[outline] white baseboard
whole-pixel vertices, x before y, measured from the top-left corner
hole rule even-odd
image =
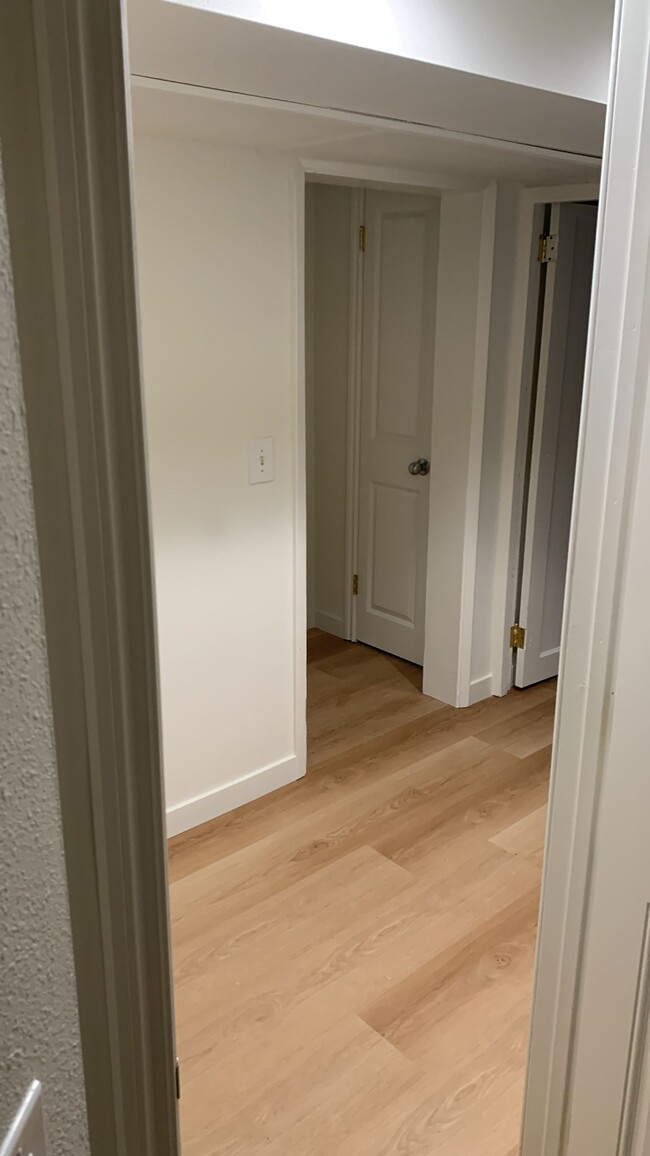
[[[345,638],[344,619],[320,611],[316,611],[314,616],[315,622],[315,626],[321,630],[340,638]]]
[[[166,814],[167,837],[172,837],[219,816],[296,780],[304,775],[306,769],[295,755],[217,787],[210,791],[168,808]]]
[[[491,674],[479,678],[471,681],[469,689],[469,706],[492,696],[493,694],[493,679]]]

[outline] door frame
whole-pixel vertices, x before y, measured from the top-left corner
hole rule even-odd
[[[525,473],[528,465],[528,443],[534,367],[533,358],[537,324],[540,287],[537,242],[541,229],[545,205],[599,199],[600,184],[589,182],[569,186],[523,189],[520,193],[516,238],[512,328],[508,348],[505,423],[500,481],[495,570],[492,645],[493,694],[503,696],[514,686],[513,653],[509,644],[510,629],[516,618],[519,574],[524,528]]]
[[[526,482],[523,495],[519,564],[517,608],[514,621],[526,631],[526,646],[513,651],[513,684],[522,688],[555,675],[559,666],[559,641],[551,656],[546,661],[541,652],[541,619],[535,624],[535,598],[531,598],[533,582],[533,554],[539,509],[539,462],[544,438],[549,394],[549,365],[553,350],[558,295],[563,291],[557,279],[563,252],[572,239],[562,234],[558,256],[555,262],[539,266],[545,273],[539,276],[539,304],[538,355],[534,385],[528,408],[528,450],[526,464]],[[598,204],[567,202],[563,205],[556,202],[548,207],[550,235],[560,236],[563,215],[569,212],[568,205],[573,205],[577,216],[588,215],[593,232],[590,256],[592,265]],[[570,332],[569,323],[572,304],[570,287],[573,283],[573,266],[567,270],[569,293],[565,295],[564,344]],[[587,293],[584,338],[580,348],[586,355],[586,340],[592,289],[592,269],[588,268],[589,281],[584,287]],[[577,459],[567,479],[570,485],[565,508],[570,525]],[[583,372],[578,383],[578,391],[575,397],[575,420],[579,423],[582,406]],[[561,631],[566,575],[565,571],[559,611],[558,636]],[[562,400],[557,397],[558,423],[562,414]],[[534,661],[539,664],[537,671],[525,670]],[[578,424],[575,429],[575,450],[577,455]],[[554,468],[552,478],[553,489],[557,476]],[[575,229],[580,230],[576,220]],[[550,396],[553,405],[552,389]]]
[[[558,1156],[565,1153],[573,1090],[572,1068],[579,1025],[577,1020],[600,788],[609,753],[609,725],[618,641],[621,584],[626,565],[630,515],[637,469],[639,413],[648,400],[647,365],[643,372],[646,294],[650,202],[645,194],[648,180],[647,122],[650,111],[647,62],[650,49],[650,15],[644,0],[618,0],[615,14],[611,72],[594,268],[594,291],[588,337],[584,393],[559,680],[532,1019],[522,1137],[522,1156]],[[620,1107],[634,1111],[635,1040],[631,1038],[627,1085],[631,1099]],[[631,1151],[622,1130],[620,1153]]]
[[[0,128],[19,349],[30,455],[76,985],[89,1137],[92,1156],[179,1156],[177,1103],[155,621],[132,220],[128,90],[121,0],[27,0],[0,7],[0,43],[8,49],[0,73]]]
[[[354,575],[358,573],[359,559],[360,444],[361,428],[362,323],[363,313],[364,261],[359,241],[360,231],[365,219],[366,185],[351,187],[349,294],[349,336],[347,392],[346,498],[345,522],[346,526],[344,559],[345,579],[344,629],[348,640],[357,641],[357,601],[354,591]]]
[[[391,197],[393,206],[398,205],[398,213],[416,207],[412,198],[426,198],[429,208],[435,204],[436,228],[432,243],[433,263],[431,270],[433,278],[432,299],[433,342],[430,349],[430,370],[427,383],[430,431],[425,444],[418,438],[418,449],[413,451],[416,455],[423,452],[428,456],[431,452],[433,413],[435,336],[438,310],[438,285],[442,192],[428,193],[421,189],[416,191],[400,189],[389,191],[364,189],[364,242],[356,241],[356,256],[361,268],[360,288],[362,297],[360,314],[350,321],[350,347],[358,350],[359,376],[355,383],[358,395],[355,406],[356,475],[353,479],[354,488],[349,487],[346,496],[354,507],[357,537],[355,574],[364,564],[361,546],[364,535],[369,534],[369,541],[374,536],[362,519],[361,514],[364,502],[362,476],[364,430],[362,421],[364,409],[364,350],[368,350],[364,326],[368,316],[368,303],[365,299],[366,277],[372,254],[375,227],[368,215],[368,206],[372,194]],[[427,606],[427,563],[431,530],[428,510],[431,477],[426,480],[427,492],[427,513],[420,530],[421,538],[418,549],[425,550],[423,584],[420,607],[422,631],[422,657],[424,666]],[[357,608],[367,589],[367,576],[359,573],[360,597],[353,596],[355,623],[358,631]],[[372,501],[366,509],[366,515],[370,515]],[[415,482],[415,489],[421,493],[421,485]],[[365,257],[367,247],[371,256]],[[375,208],[375,217],[381,216]],[[353,279],[355,270],[353,253]]]
[[[346,639],[357,642],[357,598],[354,591],[354,576],[359,570],[361,422],[364,287],[365,281],[365,263],[359,240],[361,227],[365,224],[366,193],[376,186],[366,184],[347,186],[351,193],[349,244],[349,310],[348,333],[347,411],[345,543],[344,557],[345,583],[344,628]],[[396,179],[397,191],[416,196],[441,195],[440,190],[429,191],[421,186],[405,187],[401,180]]]
[[[137,354],[137,324],[130,225],[126,120],[119,3],[115,0],[81,0],[73,7],[59,0],[33,4],[6,6],[9,14],[34,12],[41,42],[27,77],[49,87],[50,71],[63,82],[36,108],[36,85],[29,87],[38,147],[48,139],[50,165],[67,160],[66,139],[81,174],[65,166],[59,194],[82,195],[83,214],[71,220],[52,211],[53,186],[20,243],[13,230],[26,189],[37,190],[25,172],[26,141],[24,107],[17,102],[7,111],[17,133],[4,153],[5,176],[16,192],[9,212],[18,310],[31,323],[23,349],[34,353],[47,328],[24,289],[36,222],[52,242],[54,263],[71,259],[70,276],[59,282],[57,330],[62,338],[75,321],[76,292],[83,285],[94,324],[88,331],[95,354],[109,355],[98,397],[95,377],[73,373],[60,345],[47,366],[49,388],[58,405],[56,425],[43,430],[33,398],[27,404],[36,503],[47,502],[52,522],[36,515],[44,586],[59,576],[62,557],[73,584],[55,581],[51,589],[66,594],[85,647],[66,646],[46,605],[46,629],[53,672],[53,705],[58,742],[76,716],[61,690],[64,658],[68,684],[80,683],[86,693],[79,699],[85,737],[96,740],[99,717],[123,737],[127,758],[107,763],[102,744],[77,748],[84,779],[92,789],[92,805],[77,819],[87,838],[77,849],[77,873],[90,872],[86,910],[71,897],[72,930],[78,945],[77,981],[86,996],[113,1010],[112,1032],[93,1038],[82,1015],[82,1042],[95,1154],[176,1153],[169,1037],[172,1013],[168,969],[163,823],[148,522]],[[648,385],[635,374],[639,310],[647,253],[633,242],[649,233],[650,205],[636,195],[650,28],[645,0],[619,0],[615,25],[613,68],[595,266],[596,293],[588,343],[585,416],[580,444],[577,499],[568,584],[572,621],[562,653],[553,777],[524,1122],[523,1156],[560,1156],[571,1094],[570,1065],[581,965],[580,952],[589,891],[589,869],[614,649],[620,560],[624,552],[634,448],[634,415]],[[139,729],[123,731],[116,698],[99,702],[92,674],[109,665],[118,654]],[[115,500],[134,506],[133,534],[119,537]],[[78,578],[82,560],[105,600],[103,613]],[[83,801],[61,787],[64,824],[73,820]],[[104,180],[86,182],[89,146],[97,148]],[[142,1129],[142,1113],[156,1109],[161,1133],[155,1142]],[[135,912],[143,922],[140,937],[124,939],[124,919]],[[83,495],[96,492],[99,523],[83,516]],[[88,401],[89,386],[96,419],[81,431],[76,421]],[[125,347],[130,353],[129,372],[121,375],[112,359]],[[106,211],[104,235],[97,227],[92,210]],[[99,548],[97,524],[107,536],[108,554]],[[143,1047],[147,1066],[125,1045]],[[106,468],[113,488],[96,484]],[[130,639],[130,623],[141,624],[136,639]],[[112,1128],[123,1137],[119,1146],[112,1141]],[[105,303],[116,309],[109,325]],[[120,589],[119,606],[108,596]],[[69,132],[50,134],[52,124]],[[24,357],[23,375],[33,372]]]
[[[359,227],[363,222],[365,190],[375,188],[424,195],[458,198],[459,206],[464,198],[480,198],[480,223],[476,249],[476,304],[470,327],[473,346],[473,364],[466,377],[460,424],[466,429],[466,437],[454,439],[454,451],[447,463],[447,473],[453,472],[453,485],[466,490],[462,518],[450,525],[441,508],[430,502],[428,541],[429,559],[442,533],[456,537],[454,552],[458,561],[454,577],[444,576],[444,589],[428,567],[423,676],[424,693],[459,706],[469,705],[472,695],[470,666],[475,586],[484,418],[488,368],[488,345],[491,311],[496,202],[496,186],[491,183],[469,189],[467,181],[460,177],[456,186],[449,176],[436,187],[408,184],[409,174],[384,169],[379,182],[370,168],[366,178],[356,165],[354,183],[348,175],[348,166],[340,166],[340,177],[332,165],[309,160],[302,163],[297,182],[297,197],[303,204],[307,175],[347,185],[352,191],[350,232],[348,372],[347,376],[348,416],[346,464],[345,608],[345,636],[356,641],[356,601],[353,591],[353,578],[358,566],[360,427],[363,288],[363,259],[358,242]],[[458,420],[458,413],[452,419],[451,410],[457,408],[458,395],[455,384],[435,361],[433,382],[434,401],[450,424]],[[430,457],[433,464],[443,456],[449,445],[446,423],[432,423]],[[457,625],[454,635],[439,620],[450,616],[445,598],[453,586],[461,594],[452,611]],[[299,302],[299,325],[304,338],[304,304]],[[304,392],[304,369],[301,365],[299,387]],[[304,264],[304,235],[299,246]],[[306,507],[306,494],[297,498]],[[307,452],[303,435],[301,453]],[[448,640],[446,645],[440,643],[441,634]],[[305,210],[298,208],[298,220]]]

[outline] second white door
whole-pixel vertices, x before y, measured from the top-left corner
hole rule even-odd
[[[358,640],[421,665],[423,661],[429,491],[428,462],[430,451],[439,217],[439,199],[415,194],[366,193],[366,244],[364,267],[359,490],[359,549],[356,630]]]
[[[593,204],[566,204],[553,206],[551,232],[557,239],[557,260],[548,264],[530,471],[530,483],[525,532],[519,623],[526,629],[525,646],[516,652],[516,685],[521,688],[558,674],[566,574],[590,304],[597,210]]]

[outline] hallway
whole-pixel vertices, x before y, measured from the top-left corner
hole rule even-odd
[[[555,690],[552,681],[457,711],[419,694],[420,669],[383,653],[312,630],[309,639],[309,771],[304,779],[170,842],[170,872],[178,1047],[181,1063],[183,1156],[247,1156],[259,1152],[288,1156],[424,1156],[510,1156],[518,1147]]]

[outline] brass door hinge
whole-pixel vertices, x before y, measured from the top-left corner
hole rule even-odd
[[[359,589],[359,578],[358,574],[354,574],[352,582],[352,592],[354,596],[358,595]]]
[[[366,248],[366,225],[359,225],[359,248],[361,252],[365,252]]]
[[[525,643],[526,629],[516,623],[510,630],[510,648],[515,649],[525,649]]]
[[[544,264],[557,260],[558,234],[543,234],[539,237],[538,248],[538,262]]]

